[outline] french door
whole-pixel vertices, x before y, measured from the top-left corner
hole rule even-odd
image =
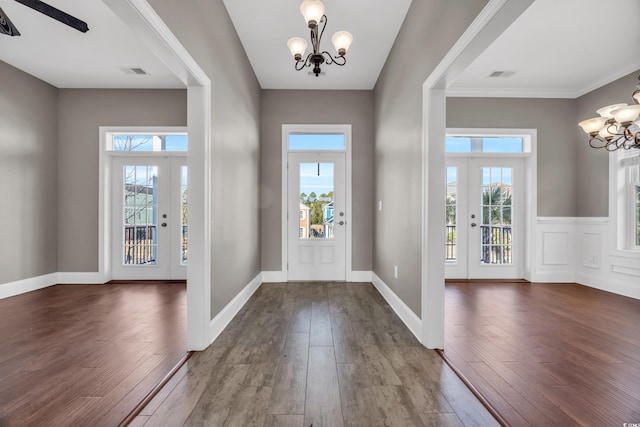
[[[469,279],[484,278],[509,279],[518,279],[523,277],[524,201],[523,162],[520,158],[457,157],[447,159],[446,171],[447,175],[445,241],[446,260],[445,273],[447,278]]]
[[[288,157],[287,208],[288,280],[293,281],[326,280],[337,281],[346,280],[346,197],[345,152],[289,152]]]
[[[112,279],[131,280],[186,280],[187,252],[187,169],[185,156],[129,156],[113,156],[111,177],[112,181]]]

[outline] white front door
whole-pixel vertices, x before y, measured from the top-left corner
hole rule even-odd
[[[112,237],[112,278],[119,280],[185,280],[187,261],[187,169],[185,156],[114,156],[112,160]]]
[[[325,280],[338,281],[345,280],[346,272],[346,196],[345,153],[327,152],[292,152],[288,154],[287,227],[288,259],[288,280],[293,281]]]
[[[497,158],[479,157],[448,159],[447,163],[446,240],[446,265],[445,269],[447,278],[478,279],[486,278],[505,279],[519,279],[523,278],[524,200],[523,163],[521,158]]]

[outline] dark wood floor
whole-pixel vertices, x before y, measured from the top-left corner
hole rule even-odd
[[[59,285],[17,296],[0,300],[0,422],[0,426],[117,426],[144,397],[186,353],[186,285],[177,283],[114,285]]]
[[[193,356],[133,422],[131,426],[298,426],[470,426],[492,427],[496,422],[436,353],[422,347],[397,317],[370,283],[290,283],[263,285],[210,348]]]
[[[448,283],[446,287],[446,325],[445,354],[455,365],[512,426],[540,425],[545,426],[575,425],[592,426],[621,426],[625,423],[640,423],[640,301],[573,284]]]

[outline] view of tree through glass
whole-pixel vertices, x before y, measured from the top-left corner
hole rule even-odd
[[[481,171],[481,203],[482,209],[480,229],[481,235],[481,262],[491,264],[512,264],[512,208],[513,168],[483,167]]]
[[[299,193],[300,211],[299,237],[302,239],[334,238],[334,163],[300,163],[300,189]]]

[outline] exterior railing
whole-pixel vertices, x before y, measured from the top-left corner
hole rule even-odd
[[[481,262],[488,264],[512,264],[512,225],[480,225],[481,241]],[[457,236],[456,225],[446,225],[445,246],[446,261],[457,261]]]

